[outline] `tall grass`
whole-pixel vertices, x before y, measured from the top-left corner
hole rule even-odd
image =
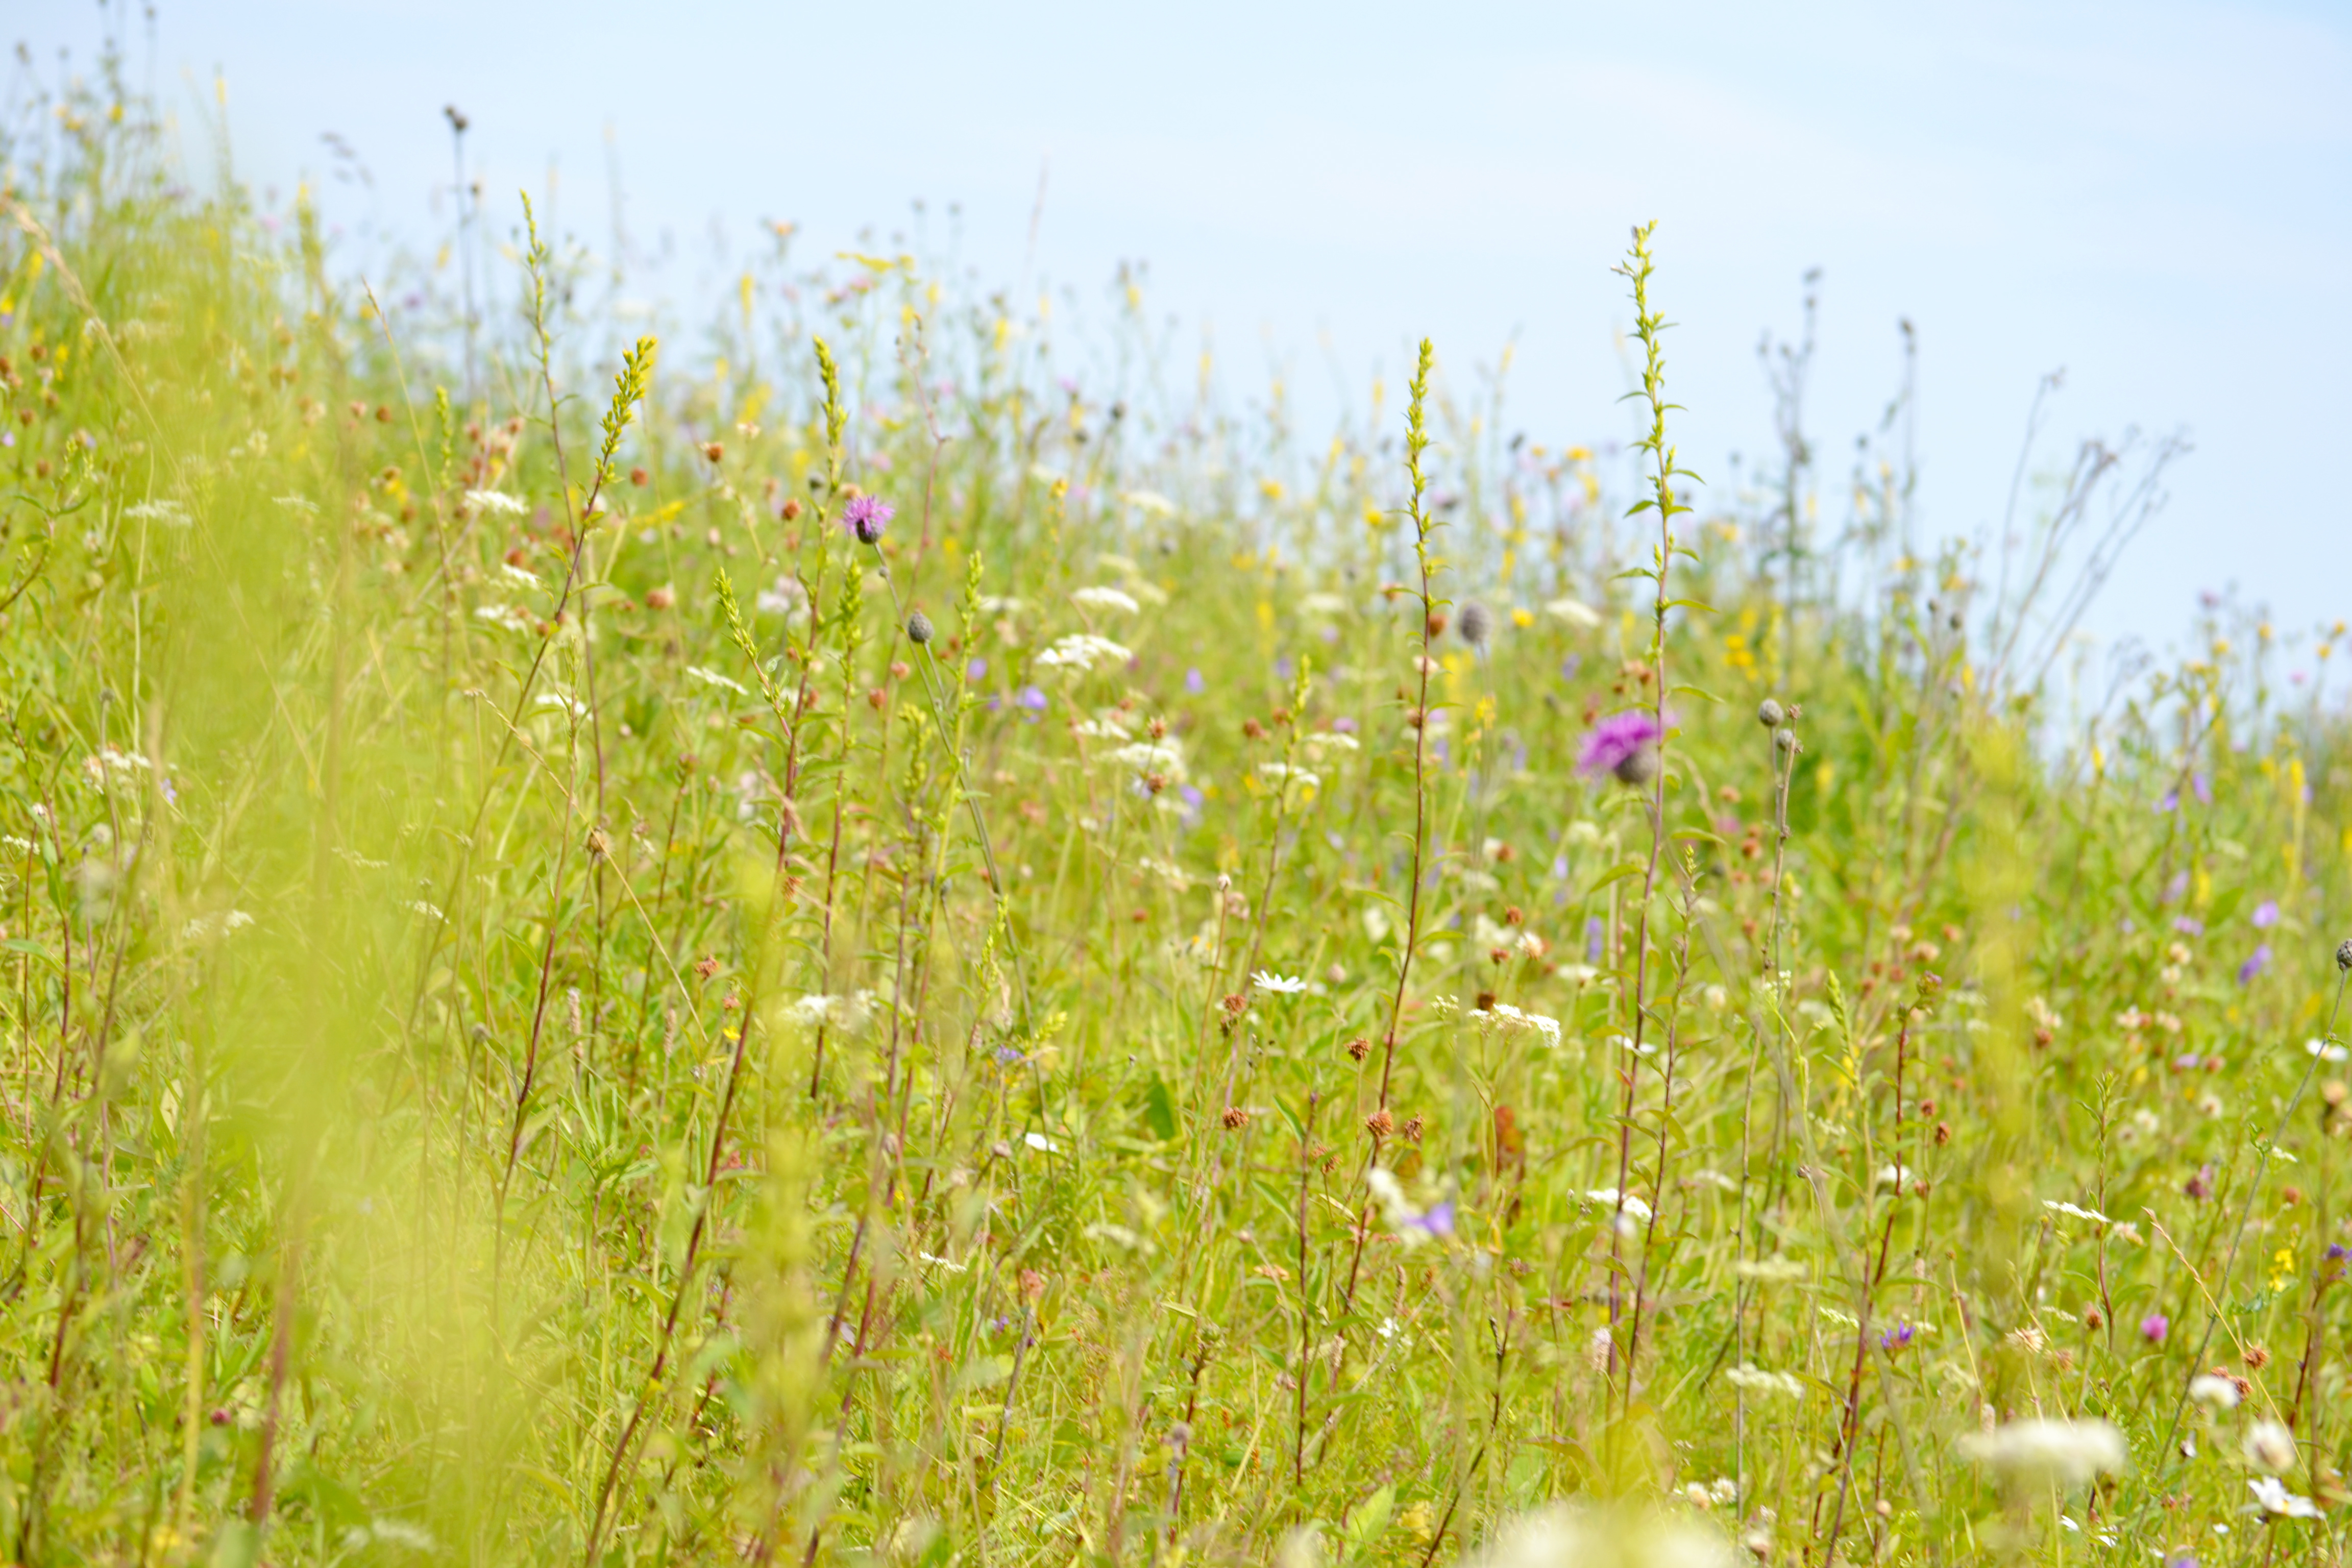
[[[2328,652],[2217,610],[2190,659],[2063,702],[2071,625],[2175,454],[2092,447],[2023,499],[2015,556],[1915,539],[1897,444],[1866,447],[1843,531],[1813,531],[1795,375],[1780,482],[1725,503],[1680,471],[1668,328],[1673,241],[1640,229],[1623,265],[1643,363],[1634,458],[1510,440],[1425,345],[1405,403],[1304,456],[1284,430],[1173,396],[1117,321],[1091,383],[1034,319],[894,257],[750,275],[698,353],[583,315],[579,258],[516,208],[513,258],[472,321],[435,271],[375,290],[331,268],[312,213],[184,193],[144,110],[100,88],[12,147],[0,289],[5,1012],[0,1194],[0,1536],[23,1563],[1349,1562],[1681,1560],[1731,1552],[1787,1563],[2340,1556],[2344,1086],[2339,1029],[2352,763],[2340,711],[2273,685],[2282,660]]]

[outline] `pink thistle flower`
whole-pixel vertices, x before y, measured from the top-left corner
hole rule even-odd
[[[873,545],[879,542],[886,526],[895,514],[895,508],[889,503],[871,495],[857,495],[847,502],[842,514],[843,525],[859,543]]]
[[[1578,763],[1578,771],[1589,778],[1609,772],[1626,784],[1641,784],[1653,775],[1656,763],[1656,747],[1664,731],[1654,713],[1636,710],[1613,715],[1599,722],[1587,736]]]

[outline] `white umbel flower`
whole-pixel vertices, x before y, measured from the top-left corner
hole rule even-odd
[[[1604,1510],[1571,1504],[1556,1504],[1506,1523],[1479,1552],[1465,1561],[1468,1568],[1730,1568],[1736,1560],[1732,1546],[1720,1533],[1686,1513]]]
[[[2049,1482],[2069,1487],[2082,1484],[2101,1474],[2123,1471],[2127,1455],[2121,1432],[2110,1422],[2035,1418],[2011,1423],[1987,1432],[1963,1436],[1958,1446],[1962,1456],[2014,1480]]]
[[[499,491],[485,489],[469,489],[465,494],[465,502],[485,515],[520,516],[530,510],[524,501]]]
[[[1137,600],[1120,589],[1106,586],[1092,586],[1076,590],[1072,595],[1073,603],[1083,608],[1099,611],[1114,610],[1129,615],[1139,614],[1140,607]]]

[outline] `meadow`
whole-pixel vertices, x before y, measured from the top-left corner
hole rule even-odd
[[[1673,345],[1672,313],[1674,236],[1636,229],[1620,267],[1633,378],[1617,440],[1538,438],[1440,344],[1324,441],[1187,386],[1125,283],[1085,328],[889,249],[803,265],[779,241],[694,332],[643,338],[601,299],[598,259],[493,195],[475,248],[372,285],[332,264],[314,211],[188,172],[146,107],[101,80],[12,145],[0,257],[0,1542],[23,1564],[837,1562],[989,1565],[2344,1561],[2345,1197],[2352,735],[2322,690],[2334,638],[2215,603],[2178,664],[2094,665],[2070,634],[2179,453],[2158,443],[2042,448],[2025,468],[2012,544],[1916,538],[1902,405],[1832,472],[1801,433],[1801,353],[1777,358],[1788,442],[1748,486],[1701,488],[1675,455],[1710,411],[1674,407]]]

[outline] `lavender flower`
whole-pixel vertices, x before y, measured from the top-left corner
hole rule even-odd
[[[1578,763],[1579,772],[1590,778],[1609,772],[1626,784],[1640,784],[1654,775],[1657,763],[1657,744],[1664,731],[1656,718],[1650,712],[1631,710],[1601,721],[1588,735]]]
[[[878,544],[886,526],[895,514],[895,509],[891,504],[874,496],[861,494],[851,499],[846,504],[842,514],[842,521],[845,527],[858,542],[869,545]]]
[[[2272,956],[2272,949],[2266,942],[2259,944],[2240,967],[2237,973],[2237,980],[2242,986],[2249,984],[2265,969]]]
[[[2281,917],[2279,906],[2275,900],[2264,900],[2251,914],[2252,923],[2258,929],[2266,929],[2277,923]]]

